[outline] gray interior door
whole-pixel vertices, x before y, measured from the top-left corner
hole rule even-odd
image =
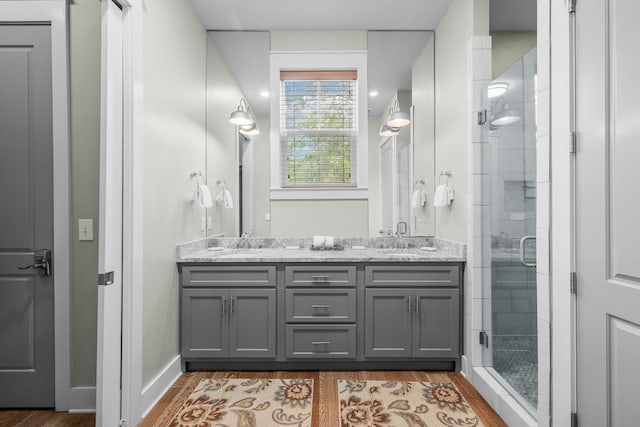
[[[640,58],[638,51],[640,40],[637,19],[640,14],[640,3],[635,0],[611,0],[602,2],[578,2],[576,16],[577,44],[577,101],[576,105],[578,140],[576,159],[576,266],[578,279],[577,302],[577,406],[579,426],[639,426],[638,385],[640,381],[640,278],[640,200],[638,186],[640,182]]]
[[[45,270],[40,268],[18,269],[33,264],[36,250],[53,248],[52,123],[51,47],[50,25],[3,25],[0,21],[0,385],[0,407],[54,407],[54,296],[53,275],[47,276]]]

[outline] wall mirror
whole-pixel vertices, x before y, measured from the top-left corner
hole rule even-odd
[[[434,41],[432,31],[382,31],[348,32],[360,39],[367,53],[367,91],[368,129],[367,192],[366,199],[348,200],[275,200],[271,198],[270,136],[279,130],[270,128],[271,98],[280,96],[270,92],[270,53],[276,50],[271,31],[209,31],[207,42],[207,91],[206,95],[207,135],[206,148],[207,180],[214,202],[207,212],[208,221],[207,235],[238,236],[245,233],[261,237],[308,237],[316,234],[333,235],[337,237],[373,237],[398,231],[405,236],[433,236],[435,231],[433,206],[434,172]],[[240,134],[235,126],[228,122],[229,114],[238,108],[241,98],[245,100],[260,131],[258,135],[247,136]],[[411,123],[394,136],[381,136],[380,131],[395,103],[403,111],[411,115]],[[317,38],[341,36],[336,34],[308,32],[310,50],[319,50]]]

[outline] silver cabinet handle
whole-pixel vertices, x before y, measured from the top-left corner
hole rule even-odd
[[[415,312],[416,316],[420,316],[419,300],[419,296],[416,296],[415,299]]]
[[[222,311],[223,315],[226,314],[227,308],[226,296],[222,296]]]
[[[323,305],[318,304],[316,305],[312,305],[311,308],[314,309],[329,309],[330,307],[330,305]]]
[[[411,315],[412,311],[412,307],[411,298],[412,300],[411,296],[407,296],[407,306],[408,314]]]
[[[315,276],[311,276],[311,277],[314,282],[318,282],[322,281],[323,282],[327,282],[330,276],[325,276],[313,275]]]
[[[520,241],[520,261],[523,266],[532,267],[536,267],[536,263],[530,263],[526,262],[525,257],[525,247],[526,241],[531,240],[535,240],[537,236],[531,235],[526,235],[528,236],[523,236]]]
[[[331,342],[325,341],[314,341],[310,343],[313,345],[327,345],[331,344]]]
[[[230,314],[232,314],[234,313],[235,305],[235,300],[233,296],[231,296],[230,299]]]

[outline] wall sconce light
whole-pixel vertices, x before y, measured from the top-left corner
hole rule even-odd
[[[380,127],[379,134],[381,136],[393,136],[398,135],[400,128],[408,125],[411,123],[409,114],[401,111],[399,107],[398,99],[396,98],[392,107],[389,109],[387,123]]]
[[[495,83],[490,83],[487,88],[487,94],[488,98],[495,98],[505,94],[509,89],[509,84],[505,82],[493,82]]]
[[[379,135],[382,136],[395,136],[399,134],[399,128],[393,128],[385,124],[380,128]]]
[[[502,101],[502,108],[495,114],[491,117],[490,125],[495,126],[502,126],[514,123],[520,120],[520,114],[515,110],[509,107],[509,104],[505,103],[504,98],[500,97],[495,104],[496,111],[500,101]]]
[[[258,135],[260,131],[257,124],[253,118],[251,113],[251,109],[245,99],[241,97],[240,103],[236,111],[232,112],[229,118],[229,122],[239,127],[239,132],[245,135],[251,136]]]
[[[245,126],[240,126],[239,128],[239,132],[244,135],[249,136],[253,136],[261,134],[258,126],[255,122],[251,125]]]

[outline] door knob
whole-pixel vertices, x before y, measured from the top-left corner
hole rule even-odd
[[[42,249],[34,252],[34,264],[18,268],[21,270],[34,269],[39,269],[44,270],[46,276],[51,276],[51,251],[47,249]]]

